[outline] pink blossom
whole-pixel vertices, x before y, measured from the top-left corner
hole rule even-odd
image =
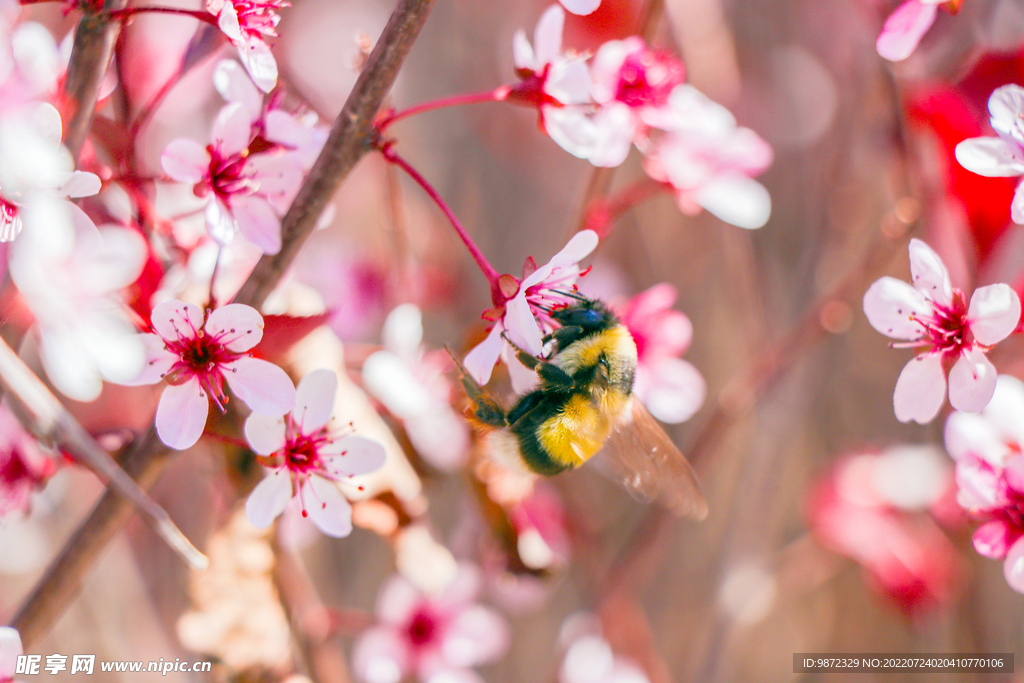
[[[961,557],[931,516],[953,485],[951,469],[935,448],[899,446],[880,452],[859,453],[842,459],[812,488],[808,506],[809,523],[814,535],[826,548],[850,558],[863,567],[872,585],[908,614],[915,614],[949,601],[962,579]]]
[[[378,595],[376,613],[378,623],[360,635],[353,648],[353,668],[357,677],[366,683],[395,683],[413,677],[423,682],[446,680],[469,683],[482,680],[470,667],[496,660],[508,649],[509,631],[506,621],[495,611],[474,602],[480,587],[479,572],[471,565],[461,564],[456,577],[440,595],[432,597],[425,594],[400,575],[391,576]]]
[[[948,378],[950,403],[955,409],[977,413],[989,403],[996,386],[996,371],[985,355],[989,348],[1007,337],[1019,323],[1021,309],[1019,298],[1007,284],[998,284],[981,287],[973,293],[969,306],[963,292],[952,287],[948,273],[940,257],[922,241],[913,238],[909,247],[913,286],[889,276],[881,278],[870,287],[864,297],[864,310],[869,322],[880,333],[903,342],[892,346],[917,348],[921,351],[906,365],[897,382],[894,394],[895,415],[900,422],[929,423],[938,413],[943,403]]]
[[[541,128],[560,146],[572,155],[587,159],[598,143],[598,129],[588,115],[592,101],[590,96],[591,78],[583,56],[566,54],[561,47],[565,13],[559,5],[552,5],[541,17],[535,30],[534,45],[530,44],[523,31],[516,31],[513,42],[513,59],[517,74],[522,80],[512,87],[507,99],[539,109]]]
[[[947,420],[945,431],[945,447],[956,463],[957,501],[983,523],[974,534],[974,547],[981,555],[994,559],[1004,559],[1004,573],[1007,581],[1014,590],[1024,593],[1024,454],[1024,383],[1015,378],[1003,375],[998,378],[991,402],[979,414],[953,412]]]
[[[668,132],[656,141],[644,157],[644,169],[653,179],[667,184],[673,189],[680,209],[687,215],[695,215],[703,208],[727,222],[742,228],[753,229],[762,227],[770,217],[771,199],[764,187],[753,179],[771,164],[773,156],[772,148],[752,130],[737,126],[734,116],[724,107],[712,101],[691,86],[683,84],[672,89],[668,106],[648,112],[647,119],[654,125]]]
[[[210,397],[223,412],[227,399],[224,390],[225,379],[236,396],[257,413],[274,416],[284,414],[295,405],[295,388],[285,372],[271,363],[251,357],[247,352],[262,339],[264,318],[254,309],[243,304],[228,304],[205,315],[198,306],[174,300],[154,306],[151,322],[154,332],[140,335],[146,350],[146,362],[143,371],[129,385],[145,385],[167,380],[168,384],[159,401],[155,421],[157,432],[165,445],[181,450],[194,445],[202,435],[208,415]]]
[[[944,0],[906,0],[888,17],[876,42],[876,49],[883,58],[892,61],[901,61],[909,57],[916,49],[921,39],[935,21],[939,4],[951,4]]]
[[[276,85],[278,74],[278,67],[266,39],[277,36],[276,27],[280,20],[279,10],[291,5],[287,0],[208,0],[207,9],[213,14],[218,16],[218,24],[222,32],[238,50],[239,58],[254,82],[263,92],[270,92]]]
[[[451,408],[451,386],[444,373],[451,362],[443,352],[426,353],[421,344],[423,332],[421,311],[413,304],[405,304],[395,308],[387,317],[382,332],[384,349],[372,354],[364,361],[362,373],[366,389],[394,415],[401,419],[410,441],[417,452],[432,465],[447,472],[464,465],[468,454],[469,434],[465,420]]]
[[[543,266],[537,267],[531,257],[524,266],[522,281],[510,275],[502,276],[503,290],[508,298],[503,307],[489,310],[484,316],[496,322],[487,337],[463,358],[466,369],[478,383],[486,384],[500,355],[508,351],[502,335],[506,332],[511,341],[531,354],[540,355],[543,349],[543,337],[555,327],[549,313],[553,308],[568,305],[574,301],[575,283],[581,273],[579,262],[593,251],[598,243],[597,233],[589,230],[577,232],[562,250]]]
[[[299,500],[303,517],[308,517],[326,534],[336,537],[346,536],[352,531],[351,507],[337,486],[338,482],[379,469],[385,462],[385,449],[375,441],[352,435],[340,436],[328,430],[337,389],[337,378],[331,370],[317,370],[305,375],[295,393],[295,409],[287,415],[277,418],[254,413],[246,420],[245,431],[247,440],[270,471],[251,493],[246,504],[246,513],[251,523],[258,528],[269,527],[294,497]]]
[[[982,137],[965,140],[956,146],[955,153],[957,161],[965,168],[980,175],[990,177],[1005,177],[1024,176],[1024,90],[1021,86],[1010,84],[996,89],[990,96],[988,103],[992,126],[998,137]],[[1024,224],[1024,181],[1018,185],[1011,204],[1011,217],[1015,223]]]
[[[648,126],[659,124],[664,117],[658,110],[668,107],[672,90],[684,81],[685,69],[681,61],[667,50],[655,50],[649,47],[642,38],[635,37],[610,41],[602,45],[594,56],[590,70],[592,81],[591,93],[594,101],[600,108],[592,120],[599,126],[598,144],[588,158],[596,166],[617,166],[624,161],[633,142],[642,143]]]
[[[706,393],[706,384],[699,371],[691,364],[679,358],[689,347],[693,332],[691,323],[684,313],[672,309],[677,295],[674,287],[663,282],[635,296],[624,305],[617,306],[616,311],[622,322],[629,330],[637,346],[638,360],[634,393],[655,417],[666,423],[678,423],[689,419],[702,406]]]
[[[31,496],[35,491],[39,490],[56,470],[55,460],[43,453],[35,439],[24,431],[16,418],[5,405],[0,405],[0,517],[14,511],[27,512],[30,507]],[[0,681],[4,671],[0,662]]]
[[[20,635],[16,629],[6,626],[0,626],[0,683],[13,683],[17,665],[17,658],[24,653]]]
[[[164,171],[175,180],[193,183],[196,196],[208,197],[205,215],[207,228],[214,240],[221,244],[229,244],[237,230],[267,254],[276,254],[281,248],[280,219],[303,176],[301,164],[291,155],[251,153],[253,119],[251,110],[244,104],[237,102],[224,106],[213,124],[210,145],[204,148],[193,140],[177,139],[168,144],[160,158]]]
[[[573,641],[569,646],[558,672],[558,683],[649,683],[649,679],[641,668],[632,661],[614,652],[607,641],[598,634],[585,634]]]

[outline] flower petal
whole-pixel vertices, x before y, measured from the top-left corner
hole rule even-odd
[[[1021,182],[1016,188],[1013,199],[1011,203],[1011,219],[1018,224],[1024,224],[1024,182]]]
[[[534,48],[536,55],[536,62],[539,69],[554,61],[561,51],[565,12],[557,5],[552,5],[543,13],[536,26],[534,40]]]
[[[865,314],[870,324],[879,332],[891,338],[905,340],[916,340],[922,337],[924,327],[915,321],[911,317],[922,317],[931,313],[932,306],[917,289],[905,282],[886,276],[873,283],[864,296],[863,305]]]
[[[1019,158],[1020,152],[1019,148],[1010,141],[994,137],[979,137],[965,140],[956,145],[955,156],[960,165],[971,172],[988,177],[1010,177],[1024,174],[1024,162]]]
[[[1021,305],[1018,295],[1007,284],[994,284],[977,289],[972,295],[967,316],[970,329],[976,340],[982,345],[991,346],[1001,341],[1011,334],[1020,321]]]
[[[187,449],[196,443],[202,435],[207,420],[209,409],[209,400],[196,377],[182,384],[168,386],[163,392],[156,411],[155,424],[158,435],[163,443],[176,450]]]
[[[213,80],[215,88],[227,102],[242,104],[248,112],[251,124],[259,120],[263,107],[263,96],[254,86],[252,81],[241,65],[233,60],[225,59],[218,62],[213,74]]]
[[[997,374],[995,369],[981,349],[965,350],[949,374],[949,394],[950,404],[956,409],[971,413],[979,412],[989,404],[995,391]]]
[[[142,371],[131,381],[123,384],[130,386],[136,386],[156,384],[162,380],[164,376],[178,359],[177,355],[167,350],[164,341],[159,335],[148,333],[139,335],[144,349],[145,357]]]
[[[299,427],[302,434],[313,435],[326,426],[334,411],[334,404],[338,383],[337,377],[333,371],[325,369],[319,369],[306,374],[300,382],[296,390],[296,401],[293,416],[294,421]]]
[[[326,534],[333,537],[343,537],[351,534],[352,526],[351,518],[352,514],[351,506],[341,493],[333,482],[318,476],[311,476],[303,486],[301,494],[305,510],[312,521]]]
[[[352,669],[357,679],[369,683],[399,683],[411,673],[411,656],[408,645],[397,629],[377,626],[369,629],[360,634],[352,648]]]
[[[208,231],[212,239],[221,245],[229,245],[233,241],[237,226],[234,217],[229,208],[222,200],[215,195],[211,194],[205,210],[205,219]]]
[[[918,239],[911,239],[909,247],[910,264],[913,286],[928,299],[948,308],[952,303],[952,287],[947,269],[938,254],[922,241]]]
[[[71,198],[78,198],[92,196],[98,194],[102,187],[102,183],[100,179],[96,174],[82,171],[73,171],[71,178],[57,191],[63,196]]]
[[[459,668],[464,668],[492,661],[500,657],[508,649],[510,638],[508,622],[494,610],[474,604],[456,614],[445,629],[441,646],[443,657],[449,664]]]
[[[414,304],[404,304],[396,307],[388,315],[383,327],[381,335],[383,344],[386,349],[401,358],[408,360],[415,359],[422,341],[423,331],[421,310]]]
[[[15,674],[18,657],[24,653],[23,647],[19,632],[14,628],[6,626],[0,626],[0,680],[12,679]]]
[[[943,371],[941,354],[928,354],[913,358],[904,368],[897,382],[894,393],[894,403],[895,415],[900,422],[908,422],[912,420],[922,424],[928,423],[937,415],[945,397],[946,379]]]
[[[329,461],[328,469],[330,473],[339,477],[347,477],[365,474],[376,471],[382,467],[386,459],[386,454],[382,445],[373,440],[358,436],[347,436],[321,448],[320,453],[325,454],[335,454]]]
[[[727,223],[746,229],[756,229],[764,226],[770,217],[771,209],[771,198],[767,190],[758,182],[740,173],[728,172],[719,175],[695,191],[694,200],[702,207]]]
[[[172,300],[155,305],[151,317],[151,324],[158,335],[167,341],[175,341],[179,339],[195,339],[198,332],[203,326],[204,316],[202,310],[194,304],[187,304],[177,300]]]
[[[269,46],[261,40],[257,39],[245,40],[245,44],[240,43],[236,44],[241,61],[259,89],[267,94],[276,86],[278,77],[278,67]]]
[[[291,479],[286,469],[282,468],[268,474],[252,491],[245,504],[246,515],[251,524],[257,528],[268,528],[274,521],[285,509],[293,496]]]
[[[888,17],[876,42],[876,49],[882,57],[891,61],[902,61],[911,55],[916,49],[921,39],[935,21],[937,10],[937,5],[916,0],[907,0]]]
[[[224,375],[233,393],[255,412],[273,416],[282,415],[290,411],[295,404],[295,388],[287,374],[279,367],[269,362],[249,357],[244,357],[223,366]]]
[[[513,36],[513,63],[516,69],[533,71],[538,69],[535,58],[534,52],[524,31],[518,29]]]
[[[588,15],[595,11],[601,4],[601,0],[560,0],[561,4],[570,12],[579,15]]]
[[[245,106],[239,103],[232,103],[224,106],[214,121],[211,134],[211,142],[222,157],[229,157],[239,154],[248,147],[251,138],[251,122]]]
[[[985,557],[992,559],[998,559],[1005,556],[1009,548],[1012,538],[1006,525],[1002,520],[994,520],[980,526],[973,535],[973,544],[978,553]]]
[[[487,384],[500,355],[504,342],[501,334],[505,329],[500,323],[494,325],[486,338],[467,353],[463,360],[463,364],[472,379],[482,386]]]
[[[268,200],[259,195],[251,195],[243,197],[239,197],[232,201],[232,211],[239,230],[243,236],[259,248],[263,253],[271,255],[279,253],[281,246],[281,221]]]
[[[247,441],[256,453],[260,455],[271,455],[283,449],[286,444],[286,430],[283,416],[270,416],[257,413],[252,413],[245,422],[244,431]]]
[[[1020,593],[1024,593],[1024,537],[1016,541],[1011,547],[1007,554],[1004,564],[1004,575],[1008,583],[1012,589]]]
[[[242,304],[227,304],[211,312],[205,326],[206,334],[212,338],[217,339],[229,350],[238,353],[245,352],[257,345],[263,337],[264,320],[255,308]]]
[[[366,389],[376,398],[384,404],[388,411],[401,419],[407,419],[424,414],[429,411],[434,400],[413,374],[407,363],[394,354],[387,351],[379,351],[371,355],[364,361],[362,373]]]
[[[689,362],[676,358],[662,358],[649,368],[647,386],[641,400],[652,415],[663,422],[674,424],[686,421],[700,409],[706,396],[706,384],[700,372]]]
[[[206,149],[198,143],[189,139],[176,139],[169,143],[161,155],[161,165],[164,171],[172,178],[177,181],[195,183],[201,180],[209,174],[210,156]]]
[[[521,287],[519,293],[506,303],[506,312],[503,320],[510,340],[522,349],[535,356],[539,356],[543,350],[543,336],[525,295],[525,288]]]

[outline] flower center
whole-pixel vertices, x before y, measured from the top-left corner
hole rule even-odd
[[[422,647],[431,643],[435,638],[438,627],[436,620],[432,615],[422,610],[416,612],[412,619],[408,624],[407,629],[407,634],[410,642],[416,647]]]
[[[277,37],[276,27],[280,20],[279,12],[282,8],[289,7],[290,3],[285,0],[231,0],[237,14],[240,29],[252,38],[262,39],[264,36]]]
[[[962,350],[973,348],[974,340],[967,319],[967,305],[965,295],[959,290],[954,290],[952,304],[948,307],[933,303],[932,315],[925,317],[913,317],[923,328],[920,340],[946,356],[958,356]]]
[[[209,335],[202,329],[196,330],[192,329],[184,333],[176,327],[177,339],[172,340],[164,339],[166,349],[179,357],[164,378],[169,383],[176,386],[197,378],[202,389],[211,396],[220,410],[224,413],[227,399],[224,389],[224,366],[244,356],[244,353],[232,351],[226,346],[252,331],[243,330],[239,332],[234,328],[222,331],[215,335]]]
[[[669,52],[662,50],[641,49],[629,54],[621,67],[616,99],[632,107],[650,106],[657,107],[665,105],[673,88],[684,81],[685,71],[683,64]]]
[[[197,183],[194,189],[194,193],[201,197],[212,191],[225,203],[229,203],[231,195],[250,195],[258,189],[258,184],[250,177],[245,174],[245,163],[249,153],[248,148],[240,153],[225,157],[218,148],[211,144],[206,148],[211,158],[209,169],[209,177]]]

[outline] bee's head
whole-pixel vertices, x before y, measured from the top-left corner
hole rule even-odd
[[[581,299],[576,303],[567,307],[554,310],[550,315],[563,326],[573,326],[582,328],[586,333],[606,329],[618,324],[618,319],[603,302],[587,299]]]

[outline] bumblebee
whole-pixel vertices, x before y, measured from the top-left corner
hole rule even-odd
[[[528,367],[535,370],[539,380],[538,388],[518,398],[512,408],[507,411],[470,377],[457,358],[453,357],[462,375],[462,383],[473,405],[470,415],[485,433],[492,451],[501,460],[522,465],[534,472],[548,477],[575,468],[603,449],[603,461],[612,468],[615,476],[640,499],[656,500],[679,515],[702,519],[708,510],[691,466],[639,400],[633,396],[638,351],[630,333],[609,308],[600,301],[581,298],[575,304],[552,311],[550,315],[561,326],[545,339],[545,346],[554,345],[546,357],[536,357],[518,348],[518,358]]]

